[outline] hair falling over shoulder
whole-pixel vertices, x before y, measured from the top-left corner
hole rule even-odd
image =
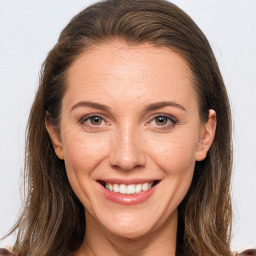
[[[48,55],[42,67],[40,83],[30,114],[27,127],[25,172],[26,186],[26,200],[23,212],[11,232],[17,232],[17,239],[13,248],[15,255],[20,256],[43,256],[72,255],[80,246],[84,238],[86,224],[84,218],[84,208],[71,189],[66,174],[64,162],[55,155],[49,136],[45,127],[45,117],[58,129],[62,99],[66,89],[66,74],[69,67],[84,50],[96,44],[112,40],[122,40],[128,43],[135,44],[149,43],[158,47],[169,47],[181,55],[191,68],[200,108],[200,113],[202,120],[206,120],[210,109],[215,109],[218,122],[214,142],[205,160],[196,163],[192,184],[185,198],[179,206],[179,218],[176,255],[191,256],[224,256],[232,255],[230,248],[230,238],[232,219],[232,210],[230,192],[230,185],[232,166],[231,116],[229,102],[225,86],[212,50],[204,34],[186,13],[170,2],[162,0],[106,0],[90,6],[77,14],[63,30],[57,43]]]

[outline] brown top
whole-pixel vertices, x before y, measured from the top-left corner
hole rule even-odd
[[[246,256],[247,255],[256,256],[256,249],[250,249],[246,250],[239,254],[239,256]]]
[[[249,249],[247,250],[246,250],[243,252],[238,255],[240,256],[256,256],[256,249]],[[13,256],[13,254],[11,254],[11,252],[6,249],[2,248],[0,248],[0,256]]]
[[[11,251],[6,250],[8,249],[0,248],[0,256],[11,256],[13,255],[9,252]]]

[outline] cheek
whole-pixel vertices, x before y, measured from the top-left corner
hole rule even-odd
[[[82,131],[83,132],[65,132],[62,137],[62,141],[64,154],[64,158],[67,174],[69,178],[70,182],[74,179],[78,179],[77,180],[85,178],[91,175],[92,173],[99,164],[102,161],[106,158],[108,149],[109,147],[108,142],[103,134],[89,134],[89,135]]]
[[[178,175],[184,173],[188,171],[190,172],[194,170],[195,160],[195,156],[198,144],[197,141],[197,134],[185,130],[184,131],[176,134],[172,133],[166,135],[158,138],[158,140],[152,139],[148,140],[147,146],[149,154],[158,166],[168,174]]]
[[[100,164],[106,157],[106,153],[108,148],[108,144],[104,136],[94,134],[89,136],[83,132],[64,132],[62,138],[62,142],[64,154],[64,158],[67,176],[70,184],[74,192],[84,206],[86,206],[87,210],[93,210],[91,202],[93,201],[94,195],[92,192],[90,180],[92,179],[94,172]]]

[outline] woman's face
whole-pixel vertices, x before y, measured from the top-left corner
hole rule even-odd
[[[68,178],[71,186],[77,196],[86,209],[87,229],[90,225],[99,227],[103,232],[109,231],[117,235],[130,238],[138,237],[159,229],[171,223],[175,226],[177,221],[177,208],[187,192],[191,183],[194,170],[195,161],[203,160],[214,136],[215,122],[215,113],[210,111],[210,121],[202,124],[199,114],[197,98],[192,81],[192,75],[190,69],[184,60],[176,53],[168,48],[151,46],[147,44],[137,45],[129,45],[123,42],[113,42],[99,45],[92,48],[83,53],[72,65],[68,71],[68,87],[62,102],[60,130],[60,137],[52,132],[47,124],[48,130],[51,136],[56,153],[60,159],[64,159]]]

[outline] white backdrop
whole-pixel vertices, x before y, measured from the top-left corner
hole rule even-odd
[[[29,110],[38,84],[38,73],[41,65],[48,52],[56,42],[59,34],[63,28],[76,13],[94,1],[78,0],[74,1],[68,0],[1,0],[0,7],[0,125],[0,237],[4,236],[14,223],[20,210],[22,190],[19,189],[21,181],[20,172],[23,166],[24,144],[24,133]],[[230,96],[234,120],[234,135],[235,157],[233,181],[232,186],[235,217],[233,231],[232,248],[235,249],[252,244],[256,245],[256,160],[255,146],[256,142],[256,120],[255,116],[256,104],[256,0],[174,0],[174,2],[191,16],[207,36],[212,46],[218,61]],[[13,242],[11,237],[0,244]]]

